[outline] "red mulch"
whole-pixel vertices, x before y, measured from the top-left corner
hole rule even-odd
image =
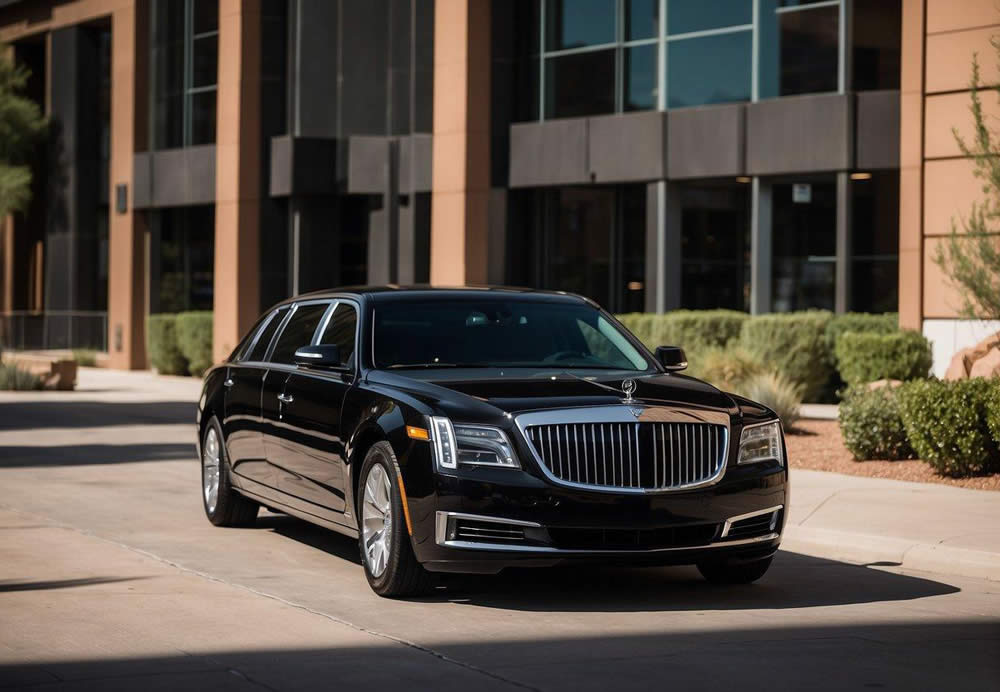
[[[918,460],[888,461],[883,460],[855,461],[843,443],[838,421],[802,420],[797,422],[794,429],[786,432],[786,442],[791,467],[897,480],[944,484],[975,489],[1000,491],[1000,473],[980,477],[966,478],[950,478],[939,476],[925,462]]]

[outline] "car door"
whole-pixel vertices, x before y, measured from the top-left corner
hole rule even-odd
[[[295,351],[312,343],[318,328],[331,305],[332,300],[297,302],[275,341],[268,358],[268,370],[262,384],[261,405],[262,431],[265,456],[276,479],[276,487],[283,492],[287,492],[288,480],[299,473],[295,467],[296,461],[300,456],[296,451],[304,443],[298,432],[289,427],[285,419],[288,406],[293,403],[293,395],[285,392],[286,382],[295,369],[294,360]]]
[[[339,368],[316,369],[300,365],[287,379],[284,390],[288,401],[284,413],[285,432],[297,442],[288,449],[294,457],[286,461],[286,468],[294,473],[283,476],[283,491],[307,501],[337,512],[344,512],[347,477],[344,451],[346,440],[340,424],[342,407],[345,397],[356,380],[355,347],[357,338],[358,308],[351,301],[340,300],[326,318],[315,340],[317,344],[334,344],[339,347],[342,364]]]
[[[239,353],[233,363],[227,370],[224,412],[222,423],[228,457],[234,472],[238,478],[245,478],[274,488],[277,482],[266,460],[263,442],[261,414],[261,389],[267,369],[265,361],[272,340],[288,311],[289,307],[281,307],[270,314],[258,327],[258,331],[243,353]]]

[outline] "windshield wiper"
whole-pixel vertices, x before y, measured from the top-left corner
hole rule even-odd
[[[430,363],[406,363],[394,364],[387,366],[387,369],[412,369],[422,368],[426,369],[433,368],[451,368],[458,367],[458,365],[454,363],[432,362]]]

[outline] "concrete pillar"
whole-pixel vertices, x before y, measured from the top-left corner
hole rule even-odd
[[[772,185],[755,175],[752,182],[751,255],[751,314],[760,314],[770,312],[772,308],[773,245],[772,240]]]
[[[399,139],[392,138],[387,142],[383,176],[382,211],[377,215],[373,215],[369,228],[368,257],[367,267],[368,283],[374,285],[398,282],[399,239],[400,217],[399,178]]]
[[[217,115],[217,142],[214,283],[214,311],[213,356],[216,362],[227,357],[245,332],[252,326],[260,311],[260,206],[261,202],[260,67],[261,0],[219,0],[219,49]]]
[[[645,308],[647,312],[662,313],[681,308],[681,262],[682,258],[681,241],[681,206],[676,186],[663,180],[647,184],[646,205],[646,230],[647,255],[645,289]]]
[[[144,232],[141,221],[132,210],[133,160],[136,137],[136,89],[138,80],[146,81],[148,75],[136,71],[137,51],[145,51],[149,48],[145,39],[137,42],[136,37],[144,24],[133,3],[112,11],[111,79],[112,83],[111,100],[110,187],[113,197],[116,186],[125,185],[128,203],[123,214],[111,206],[109,224],[108,344],[110,367],[122,369],[141,369],[146,367],[145,300],[145,255]]]
[[[852,241],[852,219],[851,186],[848,172],[842,170],[836,174],[836,242],[835,287],[835,312],[844,313],[850,310],[852,290],[852,272],[851,259],[853,254]]]
[[[923,325],[923,251],[924,121],[924,53],[925,31],[925,0],[902,0],[900,111],[900,182],[899,245],[899,318],[901,327],[921,330]]]
[[[438,0],[435,4],[434,80],[431,229],[431,282],[437,284],[486,283],[488,275],[490,168],[490,0]]]

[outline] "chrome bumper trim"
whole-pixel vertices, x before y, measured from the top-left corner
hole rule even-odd
[[[730,517],[725,522],[720,537],[724,538],[728,536],[733,523],[758,516],[765,515],[772,512],[774,516],[770,525],[770,530],[774,530],[779,511],[783,509],[783,505],[779,505],[773,507]]]

